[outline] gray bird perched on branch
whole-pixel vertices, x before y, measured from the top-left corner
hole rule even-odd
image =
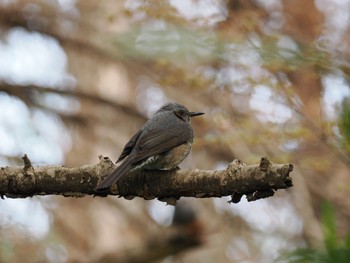
[[[170,103],[161,107],[146,123],[128,142],[125,146],[117,162],[124,161],[94,189],[98,191],[109,187],[120,179],[129,171],[137,169],[154,170],[170,170],[174,169],[187,157],[190,152],[194,137],[193,130],[190,124],[190,118],[204,114],[201,112],[191,112],[183,105],[176,103]]]

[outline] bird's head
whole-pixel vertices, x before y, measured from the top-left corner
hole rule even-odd
[[[190,118],[193,117],[205,114],[202,112],[191,112],[184,106],[180,104],[176,103],[168,103],[161,107],[156,113],[158,113],[168,111],[174,113],[176,117],[186,122],[190,122]]]

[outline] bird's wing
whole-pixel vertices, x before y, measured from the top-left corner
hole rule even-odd
[[[190,127],[187,126],[183,127],[178,127],[163,129],[151,129],[146,132],[140,137],[135,146],[135,150],[132,154],[132,163],[136,163],[149,157],[162,153],[182,144],[192,139],[193,137],[193,133]]]
[[[130,154],[136,143],[142,132],[142,129],[140,129],[127,143],[124,147],[124,148],[121,154],[116,162],[117,163],[124,159],[124,158]]]
[[[193,133],[191,128],[187,126],[182,127],[178,127],[163,129],[149,129],[143,133],[142,130],[135,134],[125,146],[123,151],[118,161],[129,155],[130,156],[94,189],[98,191],[109,187],[127,173],[134,165],[134,164],[147,158],[167,151],[188,141],[193,138]]]

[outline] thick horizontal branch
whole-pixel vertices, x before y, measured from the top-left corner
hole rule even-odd
[[[135,171],[130,173],[104,192],[96,192],[94,189],[98,183],[113,170],[114,165],[109,158],[100,156],[100,162],[95,165],[88,165],[76,168],[69,168],[61,166],[41,166],[33,167],[25,154],[23,158],[25,163],[24,167],[0,167],[0,197],[17,198],[23,198],[38,195],[59,195],[77,197],[82,197],[86,195],[95,195],[100,196],[115,195],[129,199],[137,196],[148,200],[155,198],[173,204],[181,197],[194,197],[198,198],[232,196],[232,202],[238,203],[242,196],[246,194],[249,201],[272,196],[277,189],[284,189],[292,186],[292,181],[289,175],[293,168],[292,164],[273,164],[266,158],[262,158],[259,165],[246,165],[236,159],[224,170],[201,170],[197,169],[189,170],[159,171]]]

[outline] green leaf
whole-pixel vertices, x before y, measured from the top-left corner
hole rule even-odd
[[[342,134],[344,138],[344,145],[345,149],[349,154],[350,152],[350,103],[349,99],[347,99],[343,101],[342,106],[342,110],[340,118],[340,129]]]
[[[325,244],[326,248],[330,254],[337,246],[337,241],[336,226],[334,212],[333,208],[329,201],[327,201],[323,203],[322,208],[322,219],[324,236],[325,240]]]

